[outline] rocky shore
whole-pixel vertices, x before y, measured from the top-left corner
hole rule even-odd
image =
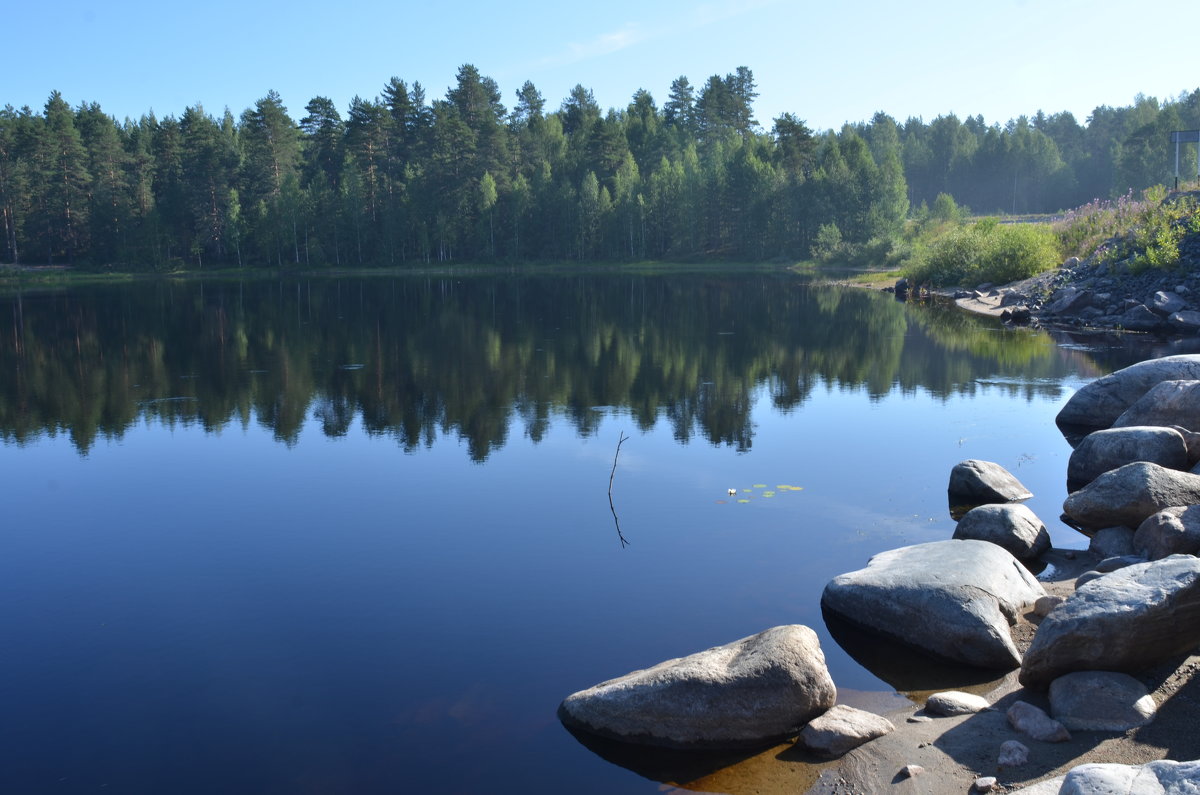
[[[947,495],[958,526],[953,538],[886,551],[827,583],[821,602],[827,628],[843,649],[908,699],[881,710],[846,704],[829,675],[817,636],[808,626],[784,626],[632,672],[570,695],[561,704],[558,717],[578,739],[604,757],[656,779],[706,791],[852,793],[894,792],[1195,793],[1200,787],[1200,634],[1200,432],[1200,354],[1148,360],[1089,383],[1067,402],[1056,422],[1074,444],[1062,520],[1091,538],[1088,551],[1052,550],[1044,523],[1022,504],[1032,495],[1011,473],[988,461],[962,461],[951,469]]]
[[[1195,336],[1200,330],[1200,236],[1190,236],[1180,246],[1180,266],[1170,270],[1151,268],[1135,269],[1130,260],[1108,261],[1096,255],[1087,259],[1070,258],[1058,269],[1023,281],[1003,286],[979,285],[975,289],[946,292],[963,309],[1000,318],[1015,325],[1036,325],[1071,328],[1134,331],[1176,336]],[[891,290],[902,296],[911,288],[902,278]]]

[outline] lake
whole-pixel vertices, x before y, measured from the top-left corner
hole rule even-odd
[[[846,653],[825,628],[818,601],[825,582],[887,548],[951,537],[946,488],[951,466],[969,457],[999,462],[1025,483],[1057,546],[1085,548],[1088,540],[1059,522],[1069,450],[1052,418],[1080,384],[1139,359],[1189,350],[1181,346],[1012,330],[944,307],[903,304],[884,293],[814,284],[776,271],[775,272],[456,274],[240,281],[163,281],[0,294],[0,465],[5,505],[0,556],[0,629],[4,636],[0,791],[19,793],[145,793],[658,792],[677,787],[737,792],[759,776],[809,781],[805,764],[779,757],[644,755],[572,737],[554,716],[562,697],[599,681],[790,622],[816,629],[844,703],[894,706],[897,687]]]

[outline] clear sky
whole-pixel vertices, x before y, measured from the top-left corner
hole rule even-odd
[[[470,63],[499,83],[507,108],[524,80],[532,80],[553,110],[577,83],[591,89],[602,108],[624,107],[638,88],[648,89],[661,107],[673,79],[684,74],[695,86],[744,64],[753,70],[759,89],[755,115],[766,129],[780,112],[792,112],[819,130],[868,119],[880,109],[896,118],[983,114],[988,124],[1038,112],[1072,111],[1082,124],[1096,105],[1129,106],[1138,92],[1164,100],[1200,87],[1200,5],[1194,0],[970,0],[895,2],[891,0],[654,0],[480,2],[476,0],[317,2],[313,0],[208,0],[202,3],[135,0],[14,2],[3,11],[5,68],[0,83],[0,105],[41,107],[56,88],[72,106],[93,101],[118,120],[154,111],[160,118],[197,104],[218,117],[227,106],[236,116],[274,88],[298,121],[312,96],[329,96],[344,114],[352,97],[374,98],[391,76],[423,83],[429,99],[444,96],[461,64]]]

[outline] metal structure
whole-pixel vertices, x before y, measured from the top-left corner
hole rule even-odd
[[[1200,130],[1188,130],[1186,131],[1173,131],[1171,134],[1171,140],[1175,145],[1175,183],[1174,188],[1178,191],[1179,183],[1180,143],[1197,143],[1197,179],[1200,180]]]

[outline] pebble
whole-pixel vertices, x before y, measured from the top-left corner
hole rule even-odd
[[[996,789],[998,784],[998,780],[996,777],[988,776],[986,777],[980,777],[976,778],[973,785],[975,790],[979,792],[990,792]]]

